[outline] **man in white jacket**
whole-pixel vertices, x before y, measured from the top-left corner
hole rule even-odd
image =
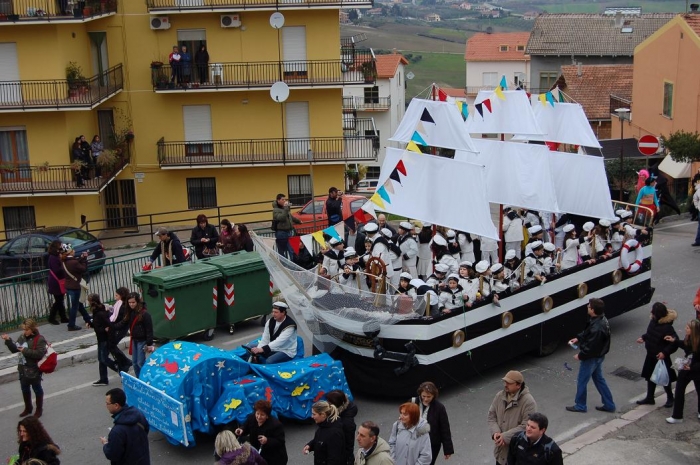
[[[523,221],[516,211],[509,207],[505,207],[504,210],[503,224],[502,228],[504,233],[505,249],[506,251],[510,250],[514,250],[517,258],[521,259],[521,244],[524,239],[523,230]]]
[[[291,360],[296,356],[297,350],[297,338],[296,323],[287,315],[288,305],[283,302],[274,302],[272,310],[272,317],[265,326],[262,337],[258,343],[257,347],[250,349],[254,354],[258,355],[261,363],[270,364],[285,362]]]

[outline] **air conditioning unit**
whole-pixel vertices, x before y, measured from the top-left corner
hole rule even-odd
[[[222,28],[236,28],[241,26],[240,15],[238,14],[229,14],[225,15],[220,15],[220,23]]]
[[[150,28],[153,30],[168,30],[171,26],[169,19],[169,17],[165,16],[152,16],[150,19]]]

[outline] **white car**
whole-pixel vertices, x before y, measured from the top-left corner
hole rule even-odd
[[[370,195],[374,194],[378,184],[378,179],[365,179],[358,182],[355,189],[355,193],[363,195]]]

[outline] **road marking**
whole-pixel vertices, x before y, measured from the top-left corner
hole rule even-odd
[[[553,439],[558,445],[565,442],[576,437],[578,432],[587,428],[598,422],[595,420],[590,420],[579,424],[573,428],[562,432]],[[575,415],[580,415],[579,413]]]
[[[661,231],[674,228],[690,225],[695,224],[695,222],[687,222],[689,223],[684,223],[680,224],[667,226],[653,229],[656,231]]]
[[[53,393],[45,395],[44,398],[47,399],[55,397],[82,389],[86,387],[92,387],[92,381],[84,384],[79,385],[66,389]],[[23,402],[0,408],[0,413],[6,411],[20,407],[24,406]],[[111,377],[115,379],[115,376]]]

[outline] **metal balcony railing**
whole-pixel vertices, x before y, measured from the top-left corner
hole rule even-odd
[[[334,7],[347,8],[371,8],[374,0],[147,0],[146,2],[149,12],[183,12],[229,10],[252,10],[256,9],[263,10],[306,9],[315,7],[324,8]]]
[[[391,105],[391,97],[375,97],[353,96],[343,96],[343,110],[368,111],[385,111],[390,109]]]
[[[84,168],[85,178],[80,181],[75,170],[69,165],[60,165],[38,166],[19,163],[13,165],[5,164],[0,165],[0,196],[20,195],[53,194],[59,195],[72,193],[99,192],[118,175],[121,170],[129,163],[126,158],[108,173],[103,170],[103,176],[99,178],[95,177],[94,169]]]
[[[365,33],[361,33],[351,36],[346,36],[340,38],[341,47],[346,48],[354,47],[354,44],[367,40],[367,37]]]
[[[283,81],[291,87],[324,86],[337,86],[355,84],[374,83],[376,78],[376,65],[371,55],[361,55],[355,54],[355,61],[331,60],[237,63],[211,63],[207,66],[162,64],[162,66],[151,66],[153,87],[155,91],[183,91],[268,88],[278,81]]]
[[[46,22],[80,22],[117,13],[118,0],[0,0],[0,22],[12,22],[22,24],[26,24]]]
[[[47,80],[0,81],[0,112],[7,111],[23,111],[57,109],[73,109],[77,108],[92,109],[100,103],[123,89],[123,74],[122,65],[118,64],[102,73],[85,80],[75,80],[69,81],[65,79]]]

